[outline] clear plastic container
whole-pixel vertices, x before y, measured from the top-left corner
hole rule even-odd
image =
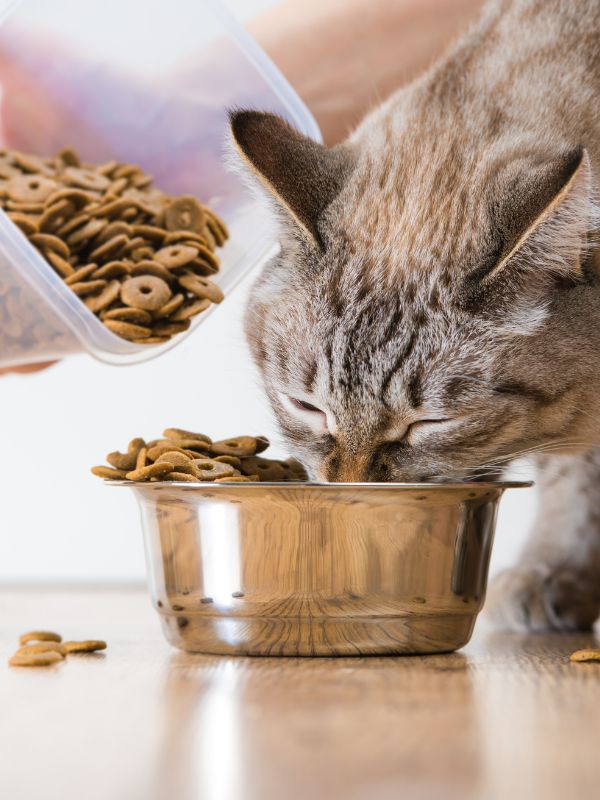
[[[278,112],[304,133],[320,140],[318,127],[299,97],[243,28],[214,0],[105,0],[101,3],[76,0],[24,0],[0,3],[1,140],[5,147],[50,156],[65,146],[73,146],[86,161],[101,162],[112,159],[136,163],[155,177],[155,184],[166,192],[195,194],[222,216],[230,230],[231,238],[219,253],[223,267],[216,279],[225,294],[277,245],[263,207],[226,163],[228,109],[253,108]],[[183,340],[182,333],[164,345],[148,346],[131,343],[112,334],[71,291],[14,224],[0,210],[0,367],[49,360],[84,351],[109,364],[135,363],[156,356]],[[188,334],[206,317],[207,312],[197,317]]]

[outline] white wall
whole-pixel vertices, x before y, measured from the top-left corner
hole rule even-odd
[[[244,296],[249,284],[248,280],[188,340],[159,359],[140,366],[121,368],[104,366],[85,356],[72,358],[38,375],[0,378],[0,581],[140,581],[144,575],[143,549],[135,500],[127,490],[107,487],[88,473],[90,465],[102,462],[106,451],[123,447],[134,434],[152,438],[169,425],[206,431],[216,438],[249,431],[274,436],[272,420],[243,341],[240,325]],[[521,491],[507,494],[503,505],[494,556],[494,568],[511,562],[533,510],[533,493]],[[273,0],[233,0],[228,4],[244,16],[273,4]]]
[[[134,499],[128,492],[105,486],[88,472],[92,464],[103,463],[106,451],[123,447],[136,434],[152,438],[169,425],[208,431],[216,437],[245,432],[270,432],[269,413],[251,368],[240,330],[243,286],[186,341],[156,361],[132,367],[108,367],[85,356],[70,358],[41,374],[0,378],[0,402],[2,406],[0,476],[0,578],[124,580],[143,576],[141,541]]]

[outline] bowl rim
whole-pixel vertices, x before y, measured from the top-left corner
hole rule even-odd
[[[482,492],[487,490],[496,489],[528,488],[534,485],[534,480],[524,481],[510,480],[504,481],[431,483],[371,482],[336,482],[288,481],[272,482],[264,481],[215,483],[214,481],[201,482],[167,481],[141,481],[111,480],[105,479],[104,484],[110,486],[147,489],[170,488],[185,489],[190,491],[211,489],[217,491],[234,488],[251,489],[290,489],[290,488],[334,490],[339,488],[356,489],[362,488],[383,491],[413,491],[417,490],[432,491],[463,491],[468,490]]]

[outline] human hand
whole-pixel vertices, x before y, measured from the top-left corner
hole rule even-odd
[[[56,363],[57,362],[52,361],[50,362],[46,362],[35,364],[13,366],[6,368],[0,368],[0,377],[9,374],[29,374],[44,370]]]
[[[462,32],[479,11],[483,0],[322,0],[286,0],[249,21],[246,27],[286,77],[317,120],[326,144],[333,145],[345,138],[369,111],[395,91],[415,78],[433,63],[456,36]]]

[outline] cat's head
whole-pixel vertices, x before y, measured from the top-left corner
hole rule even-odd
[[[485,158],[447,142],[443,150],[390,130],[389,120],[358,133],[344,144],[330,149],[301,136],[275,115],[239,111],[232,116],[232,135],[247,169],[270,198],[281,222],[281,252],[265,267],[253,290],[246,316],[247,335],[279,424],[294,454],[306,464],[313,478],[331,481],[371,481],[449,479],[494,471],[516,452],[582,438],[589,422],[579,408],[585,395],[585,375],[596,368],[585,345],[590,291],[597,297],[589,247],[592,216],[590,162],[585,150],[561,150],[541,159],[539,143],[523,141],[498,147]]]

